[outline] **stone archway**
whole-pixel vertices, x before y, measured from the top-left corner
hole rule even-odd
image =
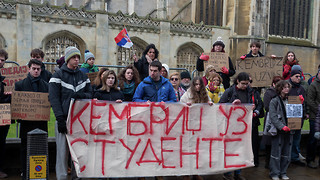
[[[198,58],[204,51],[201,47],[193,42],[187,42],[179,47],[177,51],[177,68],[184,68],[188,69],[190,73],[194,70],[196,69],[196,63]]]
[[[134,63],[132,57],[134,52],[139,60],[140,56],[141,57],[144,50],[148,44],[143,40],[137,37],[132,37],[130,38],[133,43],[132,49],[131,47],[130,49],[128,48],[118,47],[117,52],[117,65],[121,65],[126,66]],[[133,52],[132,50],[133,48]]]

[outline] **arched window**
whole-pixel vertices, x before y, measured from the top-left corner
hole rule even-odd
[[[68,31],[61,31],[57,32],[47,36],[42,42],[43,52],[44,50],[45,56],[45,62],[56,62],[56,60],[65,55],[65,49],[70,46],[74,46],[78,48],[81,52],[82,56],[83,57],[85,49],[85,42],[78,36]],[[53,73],[54,67],[55,66],[49,65],[48,64],[46,68]],[[81,58],[79,63],[83,63],[83,58]]]
[[[2,35],[1,33],[0,35],[0,49],[2,49],[6,48],[6,42],[3,36]]]
[[[128,66],[126,65],[132,64],[134,63],[132,57],[134,52],[139,60],[140,56],[141,57],[144,50],[148,44],[144,41],[139,38],[135,37],[132,37],[131,40],[133,42],[133,46],[134,47],[130,48],[131,49],[128,48],[118,47],[117,54],[117,65]],[[132,48],[134,49],[132,53]]]
[[[192,42],[190,42],[183,45],[178,49],[177,54],[177,68],[184,68],[188,69],[190,73],[194,70],[196,69],[196,64],[197,58],[202,54],[200,53],[204,52],[202,48],[198,45]]]

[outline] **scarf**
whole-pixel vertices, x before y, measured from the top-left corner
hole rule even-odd
[[[41,78],[40,76],[36,77],[32,77],[29,72],[28,74],[28,78],[30,78],[32,87],[34,92],[38,92],[39,88],[39,82]]]
[[[290,77],[289,81],[292,86],[292,88],[296,88],[300,86],[301,84],[301,80],[300,83],[296,83],[291,80],[291,79]]]
[[[89,64],[85,63],[84,62],[81,66],[81,68],[84,68],[89,69],[89,73],[98,72],[99,70],[97,66],[96,65],[90,66]]]
[[[135,86],[135,84],[133,80],[132,82],[128,84],[129,83],[124,82],[124,88],[122,92],[124,93],[122,94],[127,94],[131,95],[134,94]]]

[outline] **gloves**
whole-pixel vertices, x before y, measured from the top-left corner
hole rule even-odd
[[[224,66],[221,68],[221,72],[224,74],[228,75],[229,74],[229,70]]]
[[[285,75],[289,74],[291,70],[291,66],[287,64],[284,66],[283,74]]]
[[[208,86],[209,86],[209,91],[213,93],[217,88],[218,87],[214,85],[214,82],[210,82]]]
[[[286,126],[285,125],[282,129],[283,131],[288,132],[290,131],[290,128]]]
[[[315,132],[314,137],[318,140],[320,140],[320,132]]]
[[[243,61],[246,57],[246,55],[244,55],[240,57]]]
[[[301,95],[299,95],[299,98],[301,102],[302,105],[304,101],[304,97]]]
[[[82,92],[74,92],[71,97],[71,98],[78,99],[85,99],[86,98],[86,94]]]
[[[68,119],[64,116],[60,116],[56,117],[56,118],[58,126],[58,132],[60,133],[67,134],[66,119]]]
[[[253,118],[256,117],[257,117],[257,113],[254,112],[253,114]]]
[[[199,58],[202,60],[207,61],[209,60],[209,56],[208,55],[204,55],[202,52],[202,54]]]

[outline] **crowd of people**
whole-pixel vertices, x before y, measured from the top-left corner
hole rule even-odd
[[[315,162],[317,141],[320,137],[320,69],[316,76],[311,78],[310,85],[306,81],[296,56],[291,50],[283,58],[283,76],[274,76],[271,85],[266,91],[262,100],[259,88],[251,87],[253,80],[249,73],[239,72],[230,85],[230,79],[236,72],[229,56],[229,66],[218,69],[211,65],[204,68],[204,61],[208,61],[209,57],[203,54],[198,58],[196,67],[199,72],[204,71],[204,76],[191,78],[190,73],[186,71],[170,73],[169,66],[161,63],[158,59],[159,52],[153,43],[146,47],[140,59],[134,56],[134,64],[126,67],[117,75],[115,71],[105,68],[99,68],[94,64],[95,56],[89,51],[85,51],[85,61],[79,69],[79,62],[82,56],[78,48],[70,46],[65,51],[65,56],[56,61],[59,65],[53,74],[46,70],[43,62],[44,54],[39,48],[31,51],[30,60],[28,64],[29,73],[26,79],[15,83],[15,91],[49,92],[49,100],[56,118],[55,130],[56,146],[56,179],[61,180],[68,179],[68,161],[69,151],[65,135],[68,131],[66,123],[71,99],[93,99],[113,101],[117,103],[128,102],[180,102],[190,106],[195,103],[207,103],[211,106],[215,103],[231,103],[237,105],[245,103],[253,104],[252,129],[252,149],[255,167],[259,167],[259,153],[260,145],[258,128],[260,124],[260,118],[264,118],[264,134],[261,143],[265,144],[266,158],[265,168],[270,169],[270,176],[273,180],[282,179],[289,179],[286,172],[290,163],[311,168],[318,168],[320,162]],[[305,119],[309,119],[310,129],[307,151],[306,164],[301,159],[303,158],[300,152],[301,130],[291,130],[288,126],[288,120],[285,107],[288,102],[288,96],[298,96],[303,106],[303,116],[301,120],[301,128]],[[21,151],[21,165],[22,179],[26,179],[26,162],[27,132],[37,128],[48,131],[47,122],[43,121],[18,121],[20,125]],[[0,178],[8,177],[3,168],[4,162],[6,138],[10,125],[0,126]],[[260,42],[251,42],[249,53],[240,57],[244,61],[249,57],[260,57],[265,56],[259,51],[261,47]],[[0,103],[10,103],[11,92],[4,92],[3,76],[0,76],[1,86]],[[235,179],[239,180],[246,179],[241,174],[241,169],[236,171],[224,173],[223,178],[227,180]],[[211,52],[224,52],[225,45],[220,37],[213,44]],[[0,49],[0,69],[8,58],[7,51]],[[86,73],[98,72],[95,80],[91,83]],[[72,164],[72,178],[77,178]],[[188,176],[183,176],[183,179],[192,179]],[[201,180],[202,176],[195,176],[196,179]]]

